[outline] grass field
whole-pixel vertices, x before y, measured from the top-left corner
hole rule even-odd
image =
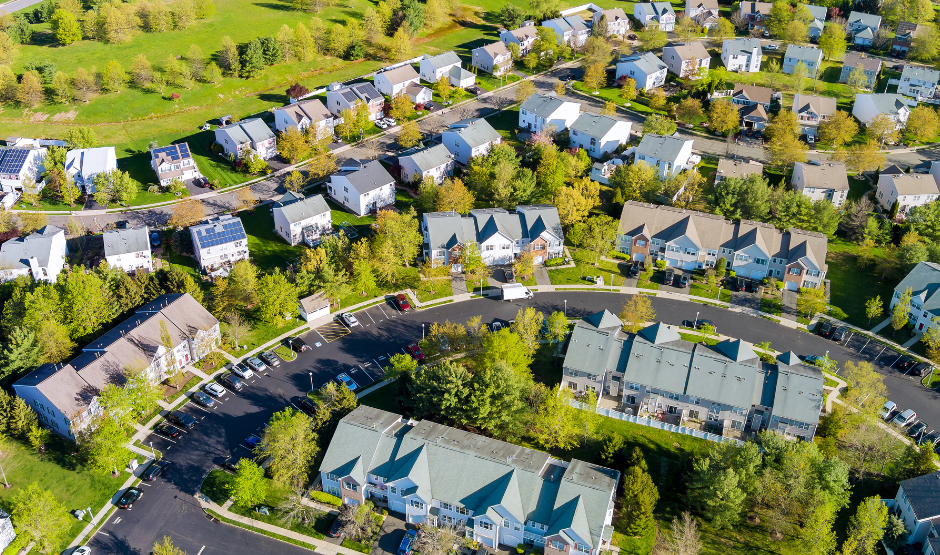
[[[847,322],[863,328],[868,328],[868,319],[865,315],[865,302],[876,295],[880,296],[887,314],[887,307],[893,294],[894,282],[882,280],[874,274],[873,268],[858,268],[856,261],[859,246],[843,239],[838,238],[829,242],[826,262],[828,266],[827,278],[831,281],[831,304],[840,308],[848,315]],[[873,249],[876,255],[882,254],[881,249]]]

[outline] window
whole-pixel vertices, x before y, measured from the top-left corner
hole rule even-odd
[[[470,511],[464,508],[460,507],[457,507],[453,510],[457,513],[461,515],[468,516],[470,515]]]
[[[492,245],[486,245],[484,250],[487,251],[492,251],[494,250],[494,246]]]
[[[352,483],[346,482],[341,482],[342,485],[344,489],[347,489],[354,492],[358,492],[360,490],[359,489],[358,485]]]
[[[585,553],[590,553],[590,548],[587,546],[579,543],[575,545],[575,549],[580,552]]]
[[[689,410],[688,413],[688,417],[696,420],[700,418],[699,413],[699,411],[695,410]]]
[[[791,268],[788,270],[788,274],[793,275],[801,275],[802,271],[798,268]]]
[[[490,522],[482,520],[478,522],[479,527],[485,530],[492,530],[494,525]]]
[[[556,540],[551,540],[549,543],[551,548],[556,550],[563,551],[564,551],[566,547],[564,543]]]
[[[632,405],[636,405],[637,403],[637,399],[635,395],[627,395],[626,398],[626,403]]]
[[[640,386],[638,383],[634,383],[630,382],[629,384],[628,382],[628,388],[631,390],[635,391],[639,391],[640,390]]]
[[[415,508],[416,509],[423,509],[424,507],[424,503],[418,500],[414,499],[413,498],[410,502],[411,507]]]
[[[397,487],[395,486],[390,486],[389,489],[390,493],[394,495],[396,495],[398,494]]]
[[[668,394],[667,392],[667,397],[672,400],[678,400],[680,399],[680,395],[676,393],[673,393],[669,392]]]
[[[732,413],[739,415],[745,415],[747,412],[747,410],[743,408],[736,407],[732,407]]]
[[[334,474],[330,473],[327,474],[327,479],[333,481],[338,481],[339,479],[339,477]]]
[[[689,403],[697,405],[700,404],[700,398],[694,396],[690,396],[688,400]]]
[[[509,520],[508,519],[504,519],[502,525],[505,528],[510,528],[511,526],[511,524]]]
[[[740,421],[736,420],[732,420],[731,423],[731,428],[735,430],[743,430],[744,423]]]
[[[645,247],[646,245],[646,241],[642,239],[637,239],[635,243],[637,247]]]
[[[454,507],[450,504],[445,502],[440,502],[440,508],[446,510],[451,511]]]

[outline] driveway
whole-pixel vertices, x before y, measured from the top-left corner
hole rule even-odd
[[[384,521],[379,535],[379,539],[374,545],[370,555],[398,555],[398,548],[407,529],[406,523],[400,518],[389,514]]]

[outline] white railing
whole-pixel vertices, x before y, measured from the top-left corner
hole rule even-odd
[[[719,434],[715,434],[679,425],[670,424],[658,420],[635,416],[605,408],[596,408],[595,412],[600,415],[632,423],[699,438],[719,443],[726,442],[730,442],[740,446],[746,443],[738,439],[725,437]],[[586,404],[573,400],[572,399],[571,404],[581,410],[586,410]]]

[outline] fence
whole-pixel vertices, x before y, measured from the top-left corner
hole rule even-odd
[[[628,422],[679,434],[687,435],[719,443],[726,442],[734,443],[739,446],[744,445],[743,441],[737,439],[725,437],[719,434],[715,434],[678,425],[670,424],[658,420],[635,416],[609,409],[601,408],[596,408],[595,412],[600,415]],[[584,403],[572,400],[571,404],[581,410],[586,410]]]

